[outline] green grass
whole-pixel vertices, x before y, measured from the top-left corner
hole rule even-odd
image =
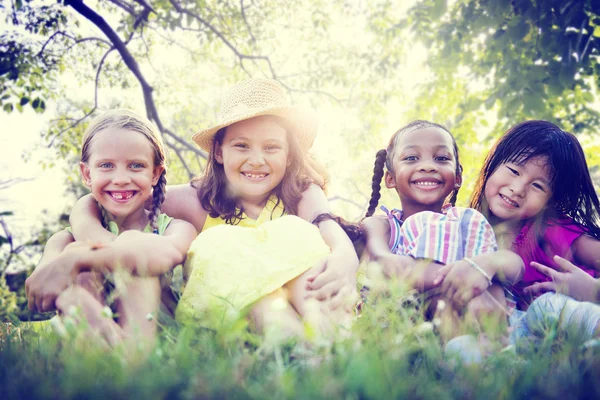
[[[325,398],[329,399],[396,398],[448,399],[579,398],[600,398],[600,348],[584,348],[578,341],[570,341],[553,331],[536,346],[524,346],[516,351],[495,351],[479,365],[466,365],[445,358],[439,339],[431,323],[425,323],[416,309],[399,307],[396,301],[383,297],[367,306],[355,323],[350,337],[326,348],[317,346],[304,353],[292,343],[270,347],[238,325],[219,332],[187,329],[167,329],[162,332],[157,345],[146,360],[135,365],[129,364],[118,350],[104,351],[81,329],[69,325],[67,338],[53,333],[39,335],[24,328],[9,330],[5,324],[0,333],[0,387],[3,399],[22,398],[128,398],[158,399],[167,398]]]

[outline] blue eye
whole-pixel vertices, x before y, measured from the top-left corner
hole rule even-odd
[[[130,167],[136,169],[140,169],[145,168],[145,165],[141,163],[135,162],[131,164]]]
[[[106,168],[110,168],[114,165],[113,164],[108,162],[104,162],[100,164],[97,166],[100,168],[108,169]]]

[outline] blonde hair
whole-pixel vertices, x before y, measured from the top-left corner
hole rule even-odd
[[[157,231],[157,219],[160,212],[161,206],[164,201],[167,181],[166,178],[166,154],[163,141],[158,129],[150,120],[131,111],[126,109],[118,109],[105,112],[92,120],[85,132],[82,141],[81,162],[87,163],[90,156],[90,150],[92,139],[97,133],[106,129],[120,129],[132,131],[143,134],[151,143],[154,151],[154,167],[158,167],[162,166],[164,168],[152,192],[152,205],[149,217],[149,221],[153,230]],[[103,218],[103,224],[106,228],[108,217],[104,208],[100,206]]]

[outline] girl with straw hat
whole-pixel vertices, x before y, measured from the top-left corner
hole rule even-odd
[[[226,93],[222,101],[218,124],[193,135],[192,139],[209,154],[205,174],[188,184],[168,188],[163,210],[174,217],[189,221],[201,233],[190,248],[185,266],[193,269],[176,312],[178,321],[214,327],[245,315],[259,332],[276,332],[285,336],[303,336],[305,321],[322,332],[349,320],[356,297],[356,275],[358,260],[352,243],[338,224],[332,219],[322,218],[314,225],[307,222],[330,212],[324,190],[327,180],[325,170],[308,154],[317,133],[316,117],[312,111],[290,105],[283,87],[276,81],[268,79],[250,79],[237,84]],[[75,233],[91,239],[108,238],[98,229],[97,212],[90,201],[80,200],[72,212],[71,221]]]

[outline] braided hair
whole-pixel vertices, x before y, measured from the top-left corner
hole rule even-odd
[[[151,210],[149,216],[149,223],[154,232],[158,233],[157,219],[160,214],[161,206],[164,201],[167,181],[166,176],[166,154],[163,141],[158,129],[150,120],[131,111],[126,109],[117,109],[108,111],[98,116],[91,122],[83,136],[82,143],[81,163],[87,163],[90,157],[90,151],[92,139],[97,133],[106,129],[121,129],[125,131],[133,131],[143,134],[151,143],[153,150],[154,167],[163,167],[163,170],[157,182],[152,191],[152,201]],[[99,205],[102,213],[102,224],[107,229],[109,216],[105,209]]]
[[[372,192],[371,197],[369,201],[369,206],[365,217],[372,216],[378,204],[378,202],[381,197],[381,181],[383,177],[384,173],[384,166],[386,162],[387,153],[387,149],[382,149],[377,152],[373,171],[372,186]]]
[[[459,156],[458,147],[455,139],[451,132],[443,125],[424,120],[415,120],[404,126],[395,133],[390,140],[387,149],[382,149],[377,152],[374,166],[372,182],[372,193],[369,202],[369,206],[365,217],[372,216],[378,204],[381,195],[380,193],[381,183],[384,173],[384,164],[388,172],[393,172],[393,161],[395,153],[395,149],[398,139],[401,135],[418,129],[431,128],[439,128],[449,133],[452,139],[454,156],[456,161],[456,169],[455,173],[457,177],[462,174],[462,167],[460,163]],[[454,205],[456,201],[460,187],[455,187],[449,196],[448,203]]]

